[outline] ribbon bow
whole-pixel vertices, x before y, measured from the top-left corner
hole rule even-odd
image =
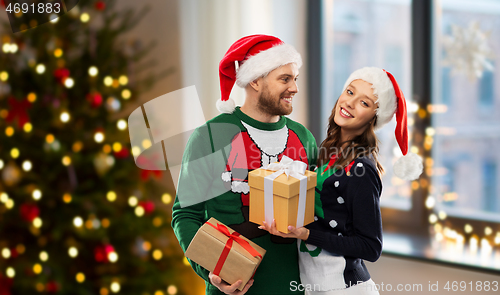
[[[249,244],[246,240],[242,238],[238,232],[234,232],[231,234],[226,226],[222,224],[217,223],[217,227],[209,222],[205,222],[214,228],[228,237],[228,239],[223,250],[215,267],[213,273],[218,276],[232,247],[234,240],[239,244],[248,252],[255,257],[259,257],[262,261],[262,255]]]
[[[272,163],[262,168],[264,169],[274,171],[278,171],[271,175],[276,175],[276,177],[284,173],[287,175],[287,180],[291,176],[299,179],[302,177],[298,175],[304,175],[307,168],[307,164],[301,161],[295,161],[288,157],[284,155],[280,162]]]

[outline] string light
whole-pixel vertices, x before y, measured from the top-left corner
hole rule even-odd
[[[68,112],[63,112],[62,114],[61,112],[60,118],[63,123],[67,123],[70,119],[70,116]]]
[[[139,217],[143,216],[145,212],[143,207],[141,206],[137,206],[134,211],[135,211],[135,214]]]
[[[28,122],[23,125],[23,130],[27,133],[31,132],[33,128],[32,124]]]
[[[5,129],[5,134],[9,137],[13,136],[13,135],[15,132],[13,127],[9,126]]]
[[[125,90],[122,90],[121,94],[123,99],[128,100],[131,96],[131,91],[127,89],[123,89]]]
[[[11,254],[11,253],[10,249],[6,248],[5,247],[2,251],[2,256],[6,259],[10,258]]]
[[[33,267],[33,270],[35,274],[39,274],[41,273],[43,269],[41,265],[37,263],[37,265],[36,263]]]
[[[140,147],[136,146],[133,146],[132,149],[132,154],[136,157],[138,157],[140,155],[141,151]]]
[[[172,197],[170,193],[164,193],[162,196],[162,202],[166,204],[170,204],[172,200]]]
[[[135,207],[138,203],[138,199],[134,196],[131,196],[130,198],[129,196],[128,203],[131,207]]]
[[[142,245],[143,250],[146,251],[150,251],[151,249],[151,243],[148,241],[144,241]]]
[[[80,17],[81,22],[86,23],[90,20],[90,15],[87,13],[82,13]]]
[[[28,101],[32,103],[34,103],[36,101],[37,97],[35,93],[33,92],[32,92],[28,94],[27,97]]]
[[[494,232],[493,231],[491,227],[485,227],[484,233],[486,233],[484,234],[488,236],[490,235]]]
[[[159,227],[161,226],[163,222],[162,218],[158,217],[155,217],[153,220],[153,224],[155,227]]]
[[[473,231],[473,227],[469,224],[466,224],[464,227],[464,229],[465,233],[469,234]]]
[[[118,254],[115,252],[110,252],[108,255],[108,260],[113,263],[115,263],[118,259]]]
[[[115,293],[119,292],[121,287],[119,283],[117,282],[113,282],[110,287],[111,291]]]
[[[429,217],[429,222],[432,224],[436,223],[438,221],[438,217],[434,214],[430,214]]]
[[[108,200],[108,201],[113,202],[116,200],[117,196],[115,192],[113,191],[109,191],[106,196]]]
[[[148,139],[144,139],[142,142],[142,147],[145,149],[147,149],[152,146],[152,144],[150,140]]]
[[[89,75],[93,77],[94,77],[98,74],[98,70],[97,67],[93,66],[91,66],[88,71]]]
[[[23,244],[19,244],[16,246],[16,250],[19,254],[23,254],[25,251],[25,246]]]
[[[58,48],[54,50],[54,55],[56,58],[60,58],[63,54],[63,53],[62,49]]]
[[[6,208],[8,209],[12,209],[14,206],[15,205],[13,200],[12,199],[8,199],[5,204]]]
[[[77,248],[73,247],[70,247],[68,251],[69,256],[73,258],[77,257],[78,256],[78,252]]]
[[[8,80],[9,76],[9,75],[6,71],[2,71],[1,73],[0,71],[0,80],[5,82],[6,81]]]
[[[39,228],[41,227],[43,223],[41,219],[38,217],[36,217],[33,221],[33,226],[35,226],[35,228]]]
[[[103,220],[102,218],[101,224],[104,228],[108,228],[110,225],[110,220],[106,218],[104,218]]]
[[[100,289],[100,295],[107,295],[109,294],[109,290],[107,288],[103,287]]]
[[[47,252],[43,251],[42,251],[39,256],[40,260],[44,262],[48,260],[49,257]]]
[[[104,139],[105,138],[103,133],[99,131],[97,132],[96,132],[94,136],[94,140],[98,143],[101,143]]]
[[[76,281],[79,283],[83,283],[85,280],[85,275],[83,273],[79,272],[80,273],[77,273],[76,277]]]
[[[164,292],[160,291],[162,290],[158,290],[153,294],[156,295],[164,295]]]
[[[122,150],[122,146],[121,143],[117,142],[116,141],[113,145],[113,150],[114,152],[118,152]]]
[[[73,152],[77,153],[81,151],[83,147],[83,143],[80,141],[78,141],[74,143],[72,147]]]
[[[38,282],[35,286],[36,290],[39,292],[43,292],[45,289],[45,287],[43,283]]]
[[[16,148],[12,148],[14,149],[11,149],[10,153],[12,158],[16,159],[17,158],[19,157],[20,153],[18,149]]]
[[[68,156],[64,156],[62,159],[62,164],[65,166],[69,166],[71,163],[71,158]]]
[[[497,232],[497,234],[494,241],[496,245],[500,245],[500,233]]]
[[[112,77],[108,76],[106,76],[103,81],[106,87],[107,85],[108,87],[112,85],[113,81]]]
[[[122,119],[117,122],[117,126],[119,130],[125,130],[127,127],[127,122],[124,120]]]
[[[72,88],[74,85],[74,81],[73,79],[68,77],[68,79],[67,77],[64,81],[64,85],[68,88]]]
[[[35,189],[32,193],[32,196],[34,200],[40,200],[42,196],[42,194],[40,190],[39,189]]]
[[[439,219],[443,220],[447,218],[447,215],[445,211],[441,210],[441,212],[440,210],[438,214],[439,218]]]
[[[153,255],[152,253],[154,259],[157,260],[158,260],[162,259],[163,255],[162,251],[161,251],[157,249],[153,251]]]
[[[121,85],[125,85],[128,84],[128,78],[124,75],[123,75],[119,77],[119,82]]]
[[[71,194],[67,193],[66,192],[63,196],[63,201],[66,203],[70,203],[72,201],[72,197]]]
[[[167,292],[170,295],[176,295],[178,291],[177,287],[174,285],[170,285],[169,287],[168,285]]]
[[[16,277],[15,276],[15,271],[12,267],[8,267],[6,271],[6,273],[7,277],[12,278]]]
[[[434,208],[435,204],[435,202],[436,202],[434,197],[430,196],[428,196],[425,203],[426,207],[426,208],[430,209]]]
[[[73,223],[75,227],[81,227],[83,225],[83,221],[81,217],[78,216],[74,218]]]
[[[49,144],[52,144],[53,143],[55,139],[54,135],[50,134],[47,134],[45,140],[46,138],[46,142]]]
[[[0,195],[0,202],[5,203],[6,203],[9,198],[7,193],[3,192]]]
[[[3,169],[4,165],[3,159],[2,161],[0,158],[0,169]]]
[[[42,74],[44,73],[46,69],[44,64],[38,64],[36,67],[36,71],[38,74]]]
[[[103,147],[103,152],[107,154],[108,154],[110,153],[112,149],[110,145],[109,144],[105,144]]]

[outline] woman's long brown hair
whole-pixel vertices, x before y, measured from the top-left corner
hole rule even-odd
[[[378,159],[379,148],[378,145],[379,142],[374,131],[374,127],[377,121],[377,117],[375,117],[363,133],[348,141],[348,145],[342,149],[342,147],[346,142],[340,142],[341,131],[341,127],[335,123],[334,119],[338,101],[337,101],[329,118],[329,122],[326,139],[321,144],[319,149],[318,166],[319,167],[329,162],[332,155],[337,154],[338,156],[334,166],[344,168],[357,157],[368,156],[372,156],[376,164],[376,167],[380,176],[384,173],[384,169]]]

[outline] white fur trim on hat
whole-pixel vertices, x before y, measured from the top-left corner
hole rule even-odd
[[[248,58],[240,67],[237,73],[236,82],[237,85],[243,88],[249,83],[262,76],[265,76],[275,69],[288,64],[295,63],[299,69],[302,65],[302,61],[301,56],[292,45],[286,44],[281,44],[260,52]]]
[[[397,160],[393,166],[394,174],[398,177],[405,180],[415,180],[419,177],[423,170],[423,165],[422,158],[418,155],[414,153],[408,153],[407,155],[402,157]]]
[[[390,79],[385,71],[379,68],[373,67],[366,67],[355,71],[350,75],[345,84],[343,90],[343,92],[352,81],[360,79],[372,84],[373,94],[377,97],[378,107],[376,111],[377,117],[377,122],[373,129],[378,130],[392,119],[397,107],[397,99],[393,85]]]
[[[219,112],[231,114],[235,109],[236,105],[233,99],[229,98],[227,101],[223,101],[219,99],[216,103],[216,106]]]

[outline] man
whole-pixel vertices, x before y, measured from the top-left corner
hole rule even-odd
[[[292,100],[298,89],[296,82],[302,62],[300,55],[291,45],[285,44],[276,37],[264,35],[252,35],[240,39],[231,46],[220,63],[219,68],[221,91],[221,100],[217,102],[218,109],[224,113],[216,117],[194,131],[189,140],[184,153],[177,194],[173,207],[172,227],[184,252],[197,231],[206,220],[213,217],[250,239],[267,251],[253,279],[248,282],[242,292],[237,290],[242,281],[229,285],[219,277],[191,261],[192,268],[207,282],[206,294],[298,294],[291,290],[291,284],[300,282],[299,276],[296,240],[272,236],[267,232],[259,229],[257,224],[249,222],[249,189],[247,181],[248,172],[269,163],[278,161],[285,155],[295,160],[301,160],[310,166],[316,163],[317,145],[311,133],[303,126],[285,117],[292,112]],[[236,107],[229,96],[235,82],[246,90],[246,98],[242,107]],[[238,72],[234,64],[237,60],[239,64]]]

